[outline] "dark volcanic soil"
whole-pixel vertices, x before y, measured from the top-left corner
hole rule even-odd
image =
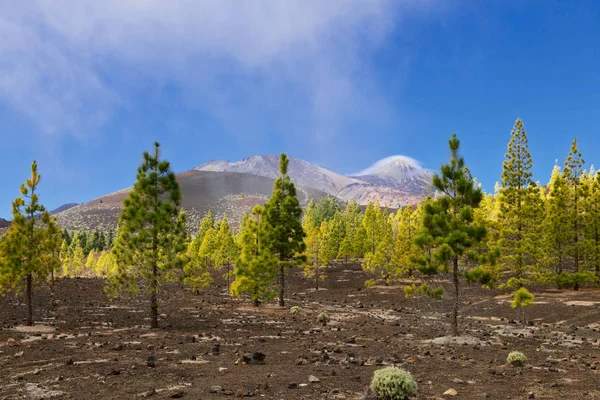
[[[328,271],[329,277],[318,292],[311,289],[311,281],[302,278],[299,272],[289,277],[288,307],[298,305],[303,309],[296,315],[271,305],[255,309],[245,302],[228,298],[224,286],[215,286],[199,296],[174,284],[164,289],[160,330],[148,329],[148,303],[143,299],[124,299],[110,303],[102,292],[103,281],[99,279],[65,279],[57,282],[54,293],[40,287],[35,300],[36,332],[25,332],[22,326],[25,309],[20,298],[0,297],[0,399],[117,399],[150,398],[222,399],[246,396],[268,399],[360,399],[368,386],[374,370],[382,365],[395,364],[412,372],[419,384],[419,399],[528,399],[600,399],[600,291],[549,291],[536,293],[536,305],[527,312],[533,323],[525,329],[515,321],[520,313],[510,308],[508,295],[469,286],[464,289],[461,322],[466,344],[443,344],[427,341],[446,335],[448,319],[446,313],[449,303],[426,299],[405,299],[401,286],[362,288],[366,277],[357,266],[336,266]],[[529,359],[523,370],[503,366],[507,355],[512,349],[524,352]],[[237,359],[262,351],[266,356],[263,364],[236,364]],[[332,320],[327,326],[318,325],[316,315],[324,310]],[[457,391],[456,396],[443,395],[450,388]],[[219,356],[212,352],[215,343],[220,345]],[[320,382],[309,382],[311,374]]]

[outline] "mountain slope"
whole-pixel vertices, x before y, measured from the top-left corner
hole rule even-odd
[[[417,161],[405,156],[392,156],[379,161],[367,169],[352,176],[345,176],[311,164],[306,161],[290,157],[289,174],[293,181],[302,186],[317,188],[345,201],[355,200],[362,205],[378,200],[383,207],[396,208],[417,203],[423,194],[427,192],[431,179],[427,171],[423,169]],[[218,160],[211,161],[194,169],[199,171],[238,172],[273,178],[278,177],[278,156],[270,154],[261,156],[252,156],[237,162]]]
[[[288,167],[289,175],[296,185],[315,188],[331,194],[334,194],[346,186],[355,183],[361,183],[356,179],[335,173],[326,169],[313,165],[306,161],[296,158],[290,158],[290,162]],[[193,169],[199,171],[234,172],[251,174],[275,179],[279,174],[279,156],[274,154],[259,156],[252,156],[237,162],[232,162],[221,160],[210,161]]]
[[[249,174],[230,172],[203,171],[191,170],[177,175],[183,197],[182,205],[186,210],[188,218],[188,227],[191,232],[196,232],[200,221],[204,214],[210,210],[215,215],[220,217],[226,213],[232,225],[236,225],[245,211],[250,211],[255,205],[264,203],[269,197],[272,191],[274,180],[270,178]],[[59,225],[70,230],[92,230],[97,228],[104,231],[115,230],[123,200],[132,188],[127,188],[102,197],[59,213],[57,215]],[[306,206],[311,198],[319,199],[327,194],[325,192],[312,188],[297,187],[298,196],[303,206]]]
[[[63,205],[51,211],[50,212],[51,215],[55,215],[61,212],[65,211],[78,205],[78,203],[66,203],[68,204],[63,204]]]

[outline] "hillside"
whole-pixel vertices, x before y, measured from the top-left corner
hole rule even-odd
[[[290,158],[289,174],[296,183],[302,186],[316,188],[345,201],[355,200],[363,206],[378,199],[381,205],[391,208],[396,208],[417,203],[428,190],[431,180],[429,173],[415,160],[409,157],[397,155],[383,159],[375,163],[370,167],[352,176],[346,176],[314,165],[306,161],[295,158]],[[260,176],[274,178],[278,175],[278,156],[273,154],[258,156],[252,156],[236,162],[231,162],[223,160],[213,160],[194,169],[200,171],[231,172],[238,172]]]
[[[191,232],[195,232],[203,215],[210,210],[216,216],[228,215],[232,225],[236,225],[245,211],[250,211],[255,205],[265,203],[272,191],[274,179],[244,173],[203,171],[191,170],[177,175],[183,196],[182,205],[188,214],[188,226]],[[92,230],[97,228],[104,231],[115,230],[122,202],[130,189],[125,189],[77,206],[57,214],[59,225],[70,230]],[[303,206],[307,205],[309,200],[313,198],[317,200],[326,195],[325,192],[312,188],[298,187],[298,196]]]

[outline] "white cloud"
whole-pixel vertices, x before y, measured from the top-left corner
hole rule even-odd
[[[306,104],[308,125],[317,137],[334,137],[350,119],[381,111],[386,105],[375,82],[368,75],[363,57],[389,35],[404,12],[421,8],[430,2],[382,0],[207,0],[203,1],[127,0],[44,0],[19,2],[0,0],[0,101],[29,117],[44,133],[83,136],[95,131],[112,118],[116,110],[133,106],[136,88],[145,79],[177,85],[188,103],[204,109],[227,124],[233,114],[243,119],[263,108],[278,109],[290,93],[302,98]]]

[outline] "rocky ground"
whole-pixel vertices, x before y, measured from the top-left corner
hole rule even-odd
[[[508,296],[501,292],[466,286],[463,295],[461,317],[463,336],[453,343],[446,338],[449,300],[405,299],[401,286],[362,288],[367,278],[357,265],[331,267],[323,289],[316,292],[300,273],[290,275],[288,305],[302,307],[298,315],[268,304],[256,309],[245,302],[228,298],[223,283],[198,296],[175,285],[164,289],[160,330],[149,330],[146,299],[132,298],[111,302],[103,295],[101,279],[59,279],[53,291],[40,288],[35,298],[35,315],[39,322],[33,329],[22,327],[25,308],[22,299],[8,296],[0,299],[0,399],[113,399],[156,398],[222,399],[241,397],[272,399],[362,399],[375,369],[391,363],[411,371],[419,383],[419,399],[600,399],[600,290],[585,290],[577,292],[550,290],[536,292],[536,305],[527,312],[531,321],[525,329],[517,321],[520,313],[510,308]],[[524,369],[503,366],[511,350],[522,351],[529,359]],[[332,321],[324,327],[316,321],[319,312],[326,312]]]

